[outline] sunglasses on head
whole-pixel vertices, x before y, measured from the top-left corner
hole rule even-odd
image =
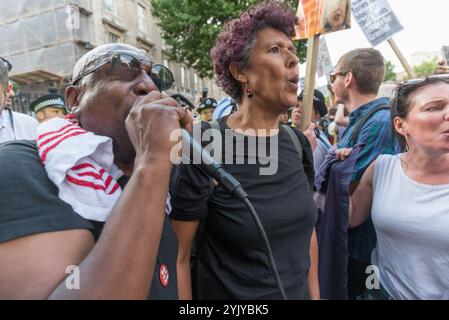
[[[397,85],[396,93],[395,94],[395,99],[397,105],[399,101],[403,96],[403,95],[407,95],[414,91],[415,89],[425,82],[439,80],[449,83],[449,74],[436,74],[438,75],[433,75],[421,78],[417,78],[403,81]]]
[[[8,72],[10,72],[12,69],[12,65],[9,61],[2,57],[0,57],[1,62],[4,63],[5,67],[6,66]]]
[[[142,62],[137,58],[130,54],[118,53],[112,56],[91,70],[83,73],[75,78],[71,83],[74,84],[87,75],[92,73],[108,63],[112,66],[108,72],[119,77],[124,81],[131,81],[135,79],[140,75],[142,68]],[[171,71],[166,67],[160,64],[151,64],[151,70],[147,74],[153,81],[160,91],[166,90],[170,88],[174,82],[174,77]]]
[[[399,86],[403,86],[416,85],[424,82],[428,80],[435,79],[440,79],[444,81],[448,81],[449,79],[449,74],[436,74],[438,75],[433,75],[421,78],[417,78],[408,80],[406,80],[400,83]]]
[[[430,80],[436,80],[438,79],[447,82],[449,82],[449,74],[437,74],[439,75],[434,75],[421,78],[417,78],[408,80],[406,80],[398,84],[397,95],[398,96],[400,96],[404,89],[408,88],[412,89],[411,86],[416,86]]]

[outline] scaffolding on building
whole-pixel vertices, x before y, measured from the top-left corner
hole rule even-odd
[[[57,87],[61,92],[69,81],[76,60],[91,47],[90,42],[92,37],[91,33],[93,26],[88,18],[91,13],[91,0],[76,0],[72,1],[62,0],[15,0],[0,4],[0,51],[0,56],[4,57],[10,61],[13,66],[9,77],[18,84],[23,94],[28,96],[27,100],[46,92],[51,87]],[[13,100],[18,101],[24,100],[20,97]]]

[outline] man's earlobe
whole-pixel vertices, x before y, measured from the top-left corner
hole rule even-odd
[[[348,87],[349,87],[354,79],[353,75],[350,71],[345,77],[344,82],[345,80],[345,86]]]

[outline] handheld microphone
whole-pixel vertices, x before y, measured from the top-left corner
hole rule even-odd
[[[244,200],[247,196],[240,183],[230,174],[225,171],[210,155],[206,150],[199,145],[185,129],[181,129],[181,133],[183,145],[183,150],[187,150],[184,148],[190,148],[193,153],[193,159],[199,159],[201,160],[199,164],[194,164],[199,166],[206,174],[212,177],[219,183],[229,192],[237,196],[239,199]]]
[[[188,144],[186,147],[190,147],[193,151],[193,155],[197,159],[201,159],[199,166],[205,173],[212,177],[228,191],[236,196],[245,203],[253,218],[265,244],[267,249],[267,254],[272,272],[277,286],[283,299],[287,301],[287,299],[274,258],[268,238],[258,215],[255,209],[249,200],[247,195],[238,181],[232,175],[228,173],[211,157],[209,153],[196,142],[185,129],[181,129],[182,142]]]
[[[198,165],[207,174],[215,179],[219,183],[229,192],[237,196],[239,199],[244,200],[247,196],[240,183],[230,174],[225,171],[210,155],[207,151],[203,149],[199,143],[193,139],[191,135],[184,129],[181,129],[181,133],[183,146],[182,150],[193,150],[193,159],[200,159],[200,163],[194,165]],[[184,106],[188,106],[192,110],[194,107],[187,98],[180,94],[174,94],[170,96],[175,99],[179,103]],[[184,158],[191,162],[191,157],[183,154]],[[204,89],[203,92],[208,93]]]
[[[187,106],[189,109],[191,111],[195,109],[194,105],[185,97],[183,95],[179,94],[176,93],[176,94],[171,95],[172,99],[173,97],[177,102],[183,106]]]
[[[269,241],[263,226],[255,209],[248,198],[248,196],[237,179],[223,169],[198,142],[194,140],[192,136],[185,129],[181,129],[182,145],[182,150],[193,150],[193,159],[201,159],[199,164],[192,163],[195,165],[199,166],[205,173],[213,178],[224,187],[224,189],[238,197],[242,201],[244,202],[253,218],[261,234],[264,243],[267,249],[267,255],[272,273],[281,296],[284,300],[288,300],[277,268]],[[183,105],[188,105],[184,100],[182,95],[174,95],[173,97],[180,103]],[[192,158],[183,153],[182,156],[190,162]]]

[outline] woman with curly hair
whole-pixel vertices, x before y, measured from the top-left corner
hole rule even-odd
[[[312,188],[314,176],[312,151],[307,138],[295,128],[289,133],[285,127],[279,125],[279,116],[296,103],[299,75],[299,61],[292,39],[297,19],[293,11],[278,1],[269,1],[255,6],[242,13],[238,19],[228,21],[219,35],[211,54],[217,83],[238,105],[237,111],[219,120],[218,124],[222,138],[222,150],[227,150],[222,157],[223,168],[241,182],[256,210],[266,231],[285,292],[289,299],[319,299],[319,289],[317,275],[317,248],[314,228],[317,216],[312,196]],[[179,241],[178,252],[178,273],[179,295],[182,300],[192,298],[192,283],[198,299],[277,299],[281,298],[272,274],[264,243],[251,215],[240,200],[229,194],[219,185],[211,187],[211,180],[196,166],[183,164],[179,169],[177,183],[172,198],[173,211],[170,216]],[[190,263],[192,242],[202,219],[202,227],[197,244],[197,273],[191,282]],[[251,141],[256,141],[259,149],[261,142],[269,152],[270,166],[275,164],[276,170],[267,174],[262,174],[263,169],[267,169],[267,156],[251,153]],[[243,141],[244,148],[235,147],[227,148],[236,141]],[[210,123],[200,123],[203,131],[211,127]]]

